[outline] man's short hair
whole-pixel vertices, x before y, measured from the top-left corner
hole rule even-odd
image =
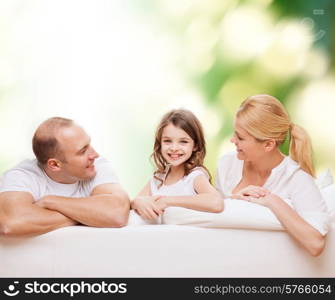
[[[45,165],[50,158],[57,158],[62,161],[65,161],[65,157],[63,152],[56,137],[56,133],[59,129],[72,126],[74,122],[73,120],[59,117],[53,117],[43,122],[37,129],[33,137],[32,142],[33,151],[37,159],[40,164]]]

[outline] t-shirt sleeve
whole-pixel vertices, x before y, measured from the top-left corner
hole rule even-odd
[[[2,182],[0,188],[0,192],[16,191],[19,192],[29,192],[34,198],[36,201],[39,197],[39,188],[34,175],[27,171],[18,169],[12,169],[4,173],[2,178]]]
[[[290,190],[292,191],[290,197],[294,208],[301,217],[323,235],[324,235],[328,232],[329,220],[329,216],[326,204],[322,196],[320,191],[316,185],[312,176],[303,171],[300,171],[295,174],[290,182]]]
[[[113,183],[119,183],[119,180],[116,174],[113,169],[112,164],[107,160],[103,158],[100,158],[95,164],[96,171],[96,175],[92,181],[91,186],[91,190],[92,190],[97,186],[102,184]]]
[[[204,176],[208,181],[210,178],[208,173],[205,169],[198,167],[200,168],[198,168],[194,170],[188,175],[187,180],[187,185],[188,185],[192,186],[195,193],[196,193],[196,191],[194,187],[194,182],[196,177],[200,176]]]

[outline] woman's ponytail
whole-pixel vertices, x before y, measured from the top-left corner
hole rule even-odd
[[[291,123],[290,126],[290,136],[291,134],[289,154],[291,158],[297,162],[304,171],[315,177],[315,172],[312,160],[312,147],[310,138],[306,131],[301,127],[295,124]]]

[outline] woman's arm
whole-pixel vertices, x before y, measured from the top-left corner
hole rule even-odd
[[[166,207],[175,206],[202,211],[217,213],[222,212],[224,208],[223,200],[220,195],[218,191],[209,183],[208,179],[203,175],[198,175],[194,180],[194,188],[198,195],[190,196],[163,196],[156,201],[161,209],[165,209]]]
[[[264,197],[256,198],[251,198],[250,202],[254,202],[265,206],[269,208],[276,216],[280,222],[290,235],[301,245],[313,256],[317,256],[320,255],[324,248],[325,244],[325,239],[318,230],[309,224],[293,209],[283,200],[279,197],[273,194],[269,194]]]
[[[132,200],[131,201],[131,208],[137,212],[142,218],[149,220],[154,220],[158,218],[163,212],[163,210],[159,208],[156,201],[160,196],[151,196],[150,180],[143,188],[136,197]]]

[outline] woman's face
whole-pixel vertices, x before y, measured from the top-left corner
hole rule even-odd
[[[231,142],[235,144],[237,152],[238,159],[246,161],[256,161],[262,158],[265,152],[264,147],[264,143],[258,141],[239,125],[238,118],[234,124],[234,134],[232,138],[231,137]]]

